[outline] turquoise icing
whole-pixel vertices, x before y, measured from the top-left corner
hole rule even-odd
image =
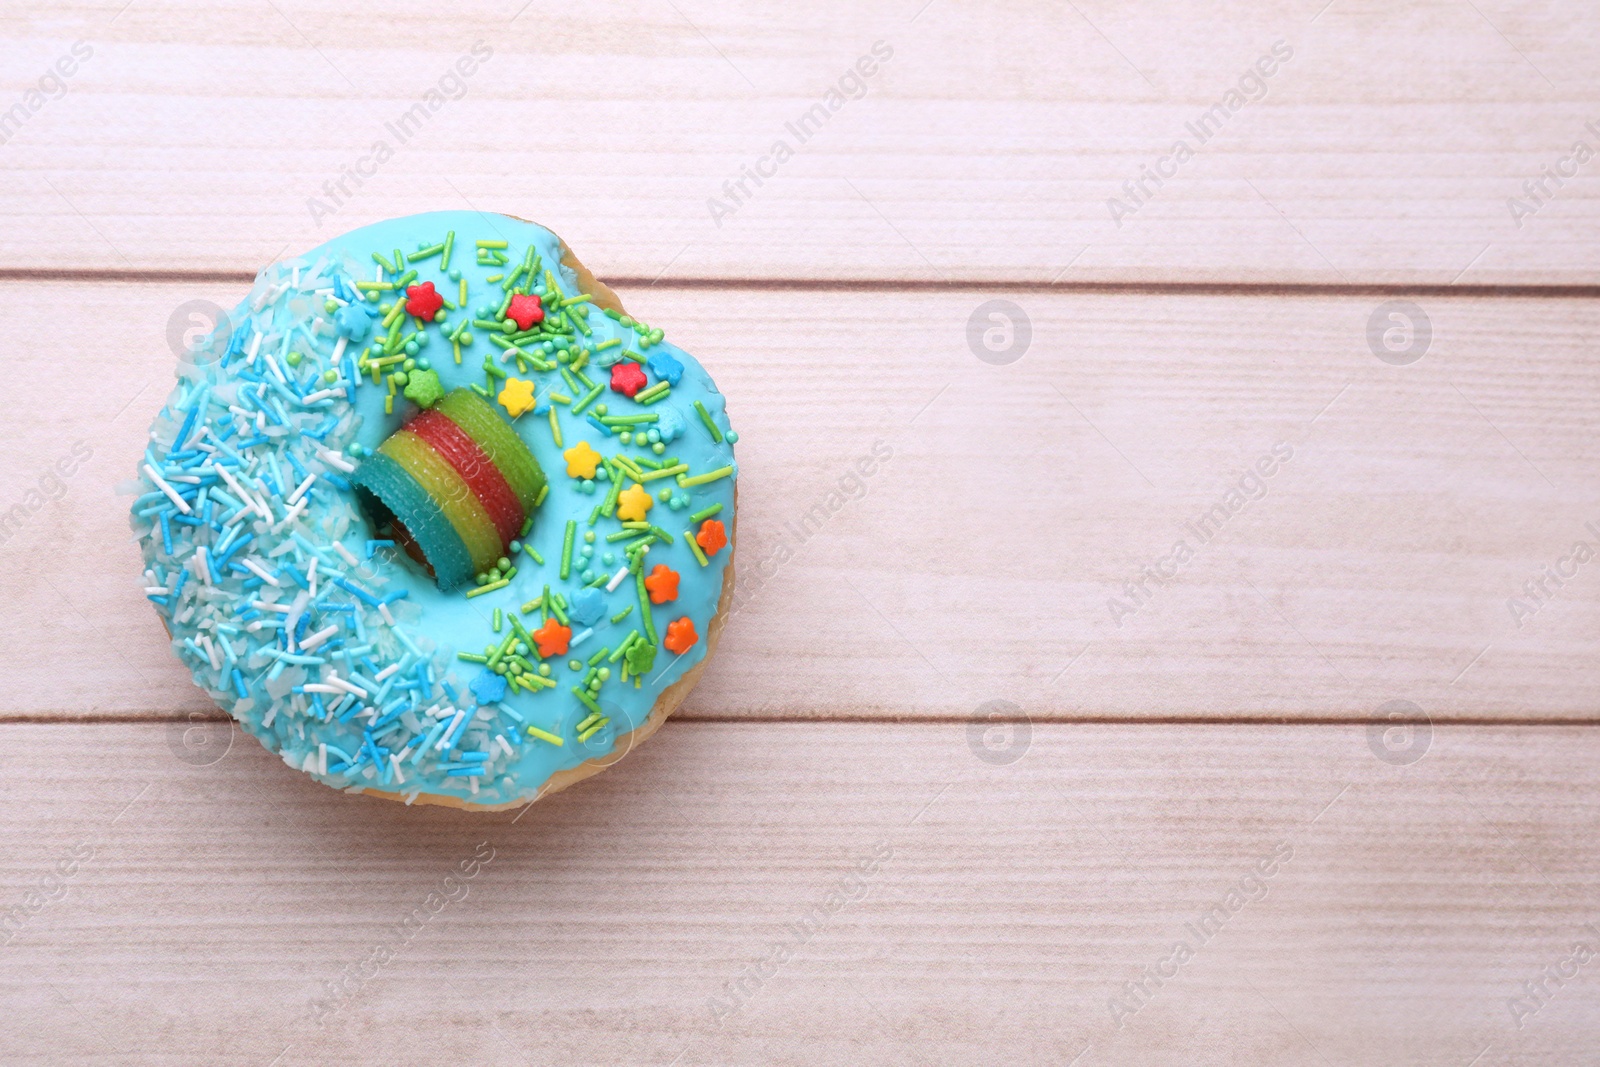
[[[151,429],[131,518],[145,562],[144,583],[194,681],[285,762],[336,788],[445,796],[488,807],[530,800],[554,773],[612,753],[649,715],[659,695],[703,659],[731,547],[700,566],[687,543],[691,515],[715,506],[732,539],[735,471],[724,399],[696,360],[645,327],[582,302],[568,306],[591,333],[574,332],[571,353],[588,352],[580,373],[602,386],[626,351],[645,357],[649,388],[677,376],[666,399],[644,405],[606,388],[580,417],[555,344],[529,344],[526,352],[551,366],[519,372],[514,354],[490,342],[488,327],[468,324],[458,366],[450,339],[465,320],[496,319],[506,291],[489,276],[511,274],[531,246],[539,259],[537,292],[547,308],[580,292],[555,235],[533,223],[472,212],[438,212],[366,226],[266,269],[234,312],[224,355],[220,338],[178,366],[178,383]],[[507,374],[535,382],[538,408],[511,423],[544,469],[551,487],[522,542],[545,561],[520,552],[508,587],[474,597],[442,593],[422,569],[375,535],[349,487],[351,469],[417,410],[395,390],[392,412],[384,410],[390,384],[357,372],[357,360],[384,345],[383,308],[396,294],[364,301],[355,284],[394,280],[372,257],[425,251],[455,231],[448,271],[438,253],[403,266],[457,305],[461,278],[469,298],[400,349],[438,373],[444,389],[488,387],[485,356]],[[581,440],[605,457],[634,456],[645,467],[675,458],[693,477],[734,465],[731,475],[686,487],[670,476],[645,483],[655,501],[646,518],[674,539],[653,543],[641,559],[645,573],[664,563],[680,574],[677,600],[651,607],[658,646],[639,687],[621,679],[625,662],[644,663],[647,654],[617,655],[630,631],[643,629],[635,575],[627,575],[609,592],[602,583],[625,564],[616,516],[589,519],[611,484],[568,477],[563,451]],[[457,658],[500,645],[491,617],[539,599],[546,585],[568,603],[574,636],[569,654],[543,660],[555,687],[511,693],[486,667]],[[661,451],[643,434],[628,446],[591,416],[604,404],[607,416],[656,414]],[[690,618],[700,639],[681,656],[660,647],[670,621]],[[573,691],[592,676],[587,661],[605,648],[598,717]],[[480,263],[475,242],[505,240],[505,266]],[[578,522],[569,580],[559,576],[567,520]],[[695,409],[698,400],[725,436],[716,443]],[[555,408],[564,446],[556,447],[546,412]],[[532,631],[544,620],[536,606],[522,621]],[[529,726],[562,740],[560,746],[529,732]]]

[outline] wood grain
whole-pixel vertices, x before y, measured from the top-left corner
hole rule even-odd
[[[962,726],[672,724],[620,766],[520,815],[476,816],[340,796],[285,768],[246,737],[218,734],[205,766],[178,760],[180,725],[0,727],[0,909],[17,906],[73,847],[94,852],[0,947],[0,1056],[7,1064],[303,1064],[335,1062],[549,1064],[1047,1063],[1108,1064],[1468,1064],[1584,1063],[1600,1031],[1587,970],[1517,1028],[1506,1001],[1595,932],[1600,802],[1590,789],[1599,740],[1591,729],[1442,728],[1410,766],[1376,760],[1361,727],[1037,726],[1005,767],[976,759]],[[1187,938],[1195,955],[1117,1028],[1108,1001]],[[774,970],[764,959],[861,862],[881,856],[843,903]],[[1249,896],[1205,943],[1185,928],[1242,883]],[[715,1015],[710,1001],[757,964],[765,973],[734,1014]],[[393,927],[438,890],[458,896],[403,939]],[[443,880],[476,853],[493,857],[459,887]],[[319,1027],[313,1005],[343,981],[347,993]],[[1291,854],[1267,876],[1244,882],[1259,862],[1285,846]]]
[[[654,287],[625,292],[630,307],[699,356],[720,380],[741,434],[740,587],[721,651],[684,710],[695,718],[964,718],[997,699],[1040,721],[1117,718],[1254,718],[1363,721],[1389,700],[1413,700],[1437,720],[1594,720],[1600,672],[1600,563],[1589,562],[1537,604],[1522,589],[1581,542],[1600,543],[1594,426],[1600,374],[1591,349],[1600,311],[1592,301],[1430,299],[1433,349],[1407,368],[1379,362],[1367,345],[1374,299],[1041,294],[1025,299],[1033,340],[1020,362],[994,367],[973,356],[966,323],[987,293],[712,292]],[[30,718],[163,717],[211,707],[171,655],[156,615],[142,600],[118,482],[131,477],[142,437],[172,378],[165,336],[170,311],[196,295],[232,306],[238,288],[7,282],[0,295],[27,322],[93,306],[105,327],[42,347],[24,330],[0,339],[12,389],[53,401],[17,407],[0,432],[11,463],[0,474],[0,502],[23,503],[38,477],[82,440],[94,456],[1,547],[0,595],[9,606],[0,665],[10,687],[1,715]],[[1269,478],[1243,483],[1264,490],[1202,542],[1192,527],[1276,447],[1294,452]],[[1189,542],[1194,558],[1164,584],[1141,577],[1145,565],[1164,568],[1177,540]],[[893,455],[860,475],[875,446]]]
[[[950,0],[831,0],[776,14],[769,5],[691,0],[642,8],[621,1],[452,4],[446,22],[427,4],[386,5],[384,17],[326,0],[209,4],[111,0],[52,6],[0,5],[5,93],[17,99],[78,39],[95,49],[59,98],[48,101],[1,147],[0,268],[248,270],[362,223],[417,211],[468,206],[535,217],[554,227],[602,274],[617,277],[1078,281],[1591,283],[1600,281],[1600,207],[1589,164],[1533,200],[1522,185],[1561,163],[1578,139],[1600,147],[1594,64],[1600,60],[1600,20],[1578,0],[1532,5],[1299,0],[1217,4],[966,5]],[[805,141],[788,130],[880,40],[894,55]],[[1294,53],[1204,143],[1190,131],[1278,41]],[[480,40],[494,51],[451,100],[399,137],[389,129]],[[723,192],[782,138],[795,152],[758,186]],[[1123,186],[1158,165],[1174,175],[1133,197]],[[1180,167],[1159,163],[1181,138],[1195,151]],[[381,165],[359,163],[381,139],[394,151]],[[1511,198],[1538,210],[1516,219]],[[1114,219],[1113,197],[1136,211]]]

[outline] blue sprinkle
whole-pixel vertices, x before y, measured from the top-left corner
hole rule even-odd
[[[650,372],[659,378],[665,380],[672,386],[678,385],[683,372],[683,364],[674,357],[663,351],[658,350],[647,357],[647,365]]]
[[[585,626],[594,626],[606,613],[606,598],[598,589],[582,589],[572,594],[568,608],[568,616]]]
[[[470,684],[470,688],[480,704],[487,704],[496,703],[504,699],[508,687],[506,679],[501,676],[490,671],[483,671]]]

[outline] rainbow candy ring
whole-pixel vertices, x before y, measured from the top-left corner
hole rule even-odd
[[[488,403],[469,389],[457,389],[407,423],[362,461],[353,477],[359,498],[378,529],[420,556],[442,591],[451,591],[494,569],[515,539],[528,533],[534,512],[548,490],[545,475],[528,447]]]

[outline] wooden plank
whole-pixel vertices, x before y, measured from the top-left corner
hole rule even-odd
[[[1409,699],[1441,719],[1594,719],[1600,674],[1600,564],[1574,562],[1572,545],[1600,542],[1594,429],[1600,379],[1592,348],[1600,307],[1580,300],[1427,301],[1435,347],[1420,362],[1401,368],[1375,359],[1365,334],[1374,299],[1055,295],[1028,298],[1032,345],[1020,362],[992,367],[968,348],[967,320],[989,294],[654,290],[624,293],[632,309],[707,362],[727,394],[741,441],[740,589],[720,653],[684,710],[697,717],[966,716],[990,700],[1009,701],[1039,719],[1172,716],[1362,718],[1390,700]],[[18,396],[49,399],[17,406],[0,431],[9,461],[0,472],[0,502],[41,505],[1,548],[0,596],[11,608],[0,668],[9,683],[5,714],[30,716],[169,715],[210,706],[170,654],[156,614],[142,601],[119,482],[131,477],[145,430],[171,382],[165,335],[170,310],[196,295],[231,305],[239,291],[213,286],[6,283],[0,295],[24,323],[93,313],[100,329],[59,333],[48,348],[23,329],[0,338],[0,359]],[[25,495],[78,442],[93,452],[53,502]],[[1556,566],[1578,573],[1536,601],[1523,587]],[[1245,477],[1276,448],[1294,450],[1269,479]],[[1230,490],[1264,491],[1230,515]],[[1180,567],[1171,554],[1181,539],[1194,557]],[[1146,565],[1178,576],[1164,583],[1143,576]]]
[[[175,759],[170,728],[154,724],[1,727],[0,909],[23,905],[73,849],[86,856],[0,945],[0,1056],[9,1064],[301,1064],[339,1062],[640,1063],[1078,1063],[1384,1064],[1584,1063],[1600,1034],[1588,966],[1532,1013],[1514,1015],[1507,1002],[1595,934],[1600,802],[1591,788],[1597,740],[1593,729],[1442,728],[1420,760],[1404,766],[1375,758],[1362,727],[1040,726],[1008,766],[977,760],[962,726],[673,724],[621,766],[521,815],[477,816],[339,796],[292,773],[242,735],[205,767]],[[1181,943],[1193,953],[1135,1012],[1110,1005]],[[790,930],[808,917],[818,928],[801,942]],[[726,988],[744,979],[737,1011]]]
[[[953,3],[827,1],[776,14],[766,5],[527,4],[512,21],[504,3],[453,3],[446,22],[420,7],[380,17],[326,0],[265,4],[103,0],[48,12],[9,2],[0,54],[9,106],[80,39],[94,54],[8,140],[0,183],[0,268],[249,270],[379,217],[464,205],[534,217],[554,227],[601,273],[624,277],[1100,281],[1595,283],[1600,277],[1600,200],[1586,178],[1597,164],[1563,163],[1578,139],[1600,147],[1593,67],[1600,58],[1600,29],[1580,0],[1558,0],[1528,12],[1503,4],[1294,0],[1216,5],[1020,5],[1004,14]],[[814,132],[789,130],[879,41],[894,54]],[[402,130],[399,121],[480,40],[494,53],[461,83],[466,93]],[[1236,111],[1216,111],[1204,139],[1193,131],[1277,42],[1292,52]],[[1576,176],[1531,195],[1522,185],[1558,165]],[[756,166],[772,177],[729,194],[723,186]],[[1162,162],[1183,139],[1194,158]],[[1156,186],[1140,168],[1171,174]],[[794,155],[775,163],[780,138]],[[1534,212],[1514,218],[1513,197]]]

